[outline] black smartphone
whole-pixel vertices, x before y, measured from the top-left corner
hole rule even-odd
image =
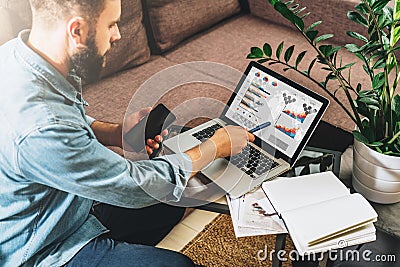
[[[147,139],[154,139],[155,136],[161,134],[161,132],[167,128],[176,120],[176,116],[162,104],[158,104],[150,113],[140,120],[138,124],[136,125],[125,134],[124,137],[125,142],[129,144],[136,153],[142,151],[145,147]]]

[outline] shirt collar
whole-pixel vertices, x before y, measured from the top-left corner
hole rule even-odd
[[[17,52],[25,62],[27,64],[31,67],[43,78],[57,91],[65,97],[70,100],[79,104],[87,104],[82,97],[82,86],[81,79],[72,72],[66,78],[48,62],[30,48],[26,43],[29,36],[30,30],[24,30],[19,33],[17,43]]]

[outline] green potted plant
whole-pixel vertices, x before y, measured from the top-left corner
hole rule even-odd
[[[334,34],[320,34],[316,28],[323,21],[317,21],[309,25],[305,25],[304,18],[310,14],[307,9],[291,0],[284,2],[277,0],[268,0],[275,10],[291,22],[309,44],[316,54],[306,70],[299,67],[307,51],[303,51],[297,55],[295,60],[290,61],[294,54],[295,46],[293,45],[285,49],[284,42],[279,43],[274,54],[270,44],[265,43],[262,48],[252,47],[247,58],[266,65],[279,64],[284,66],[284,71],[293,70],[308,78],[327,93],[343,110],[355,124],[355,129],[353,133],[355,139],[353,171],[353,187],[370,200],[381,203],[392,203],[400,201],[400,96],[395,93],[400,79],[400,75],[396,52],[400,48],[397,44],[400,38],[400,0],[396,0],[392,9],[389,5],[390,0],[360,0],[353,10],[347,12],[347,18],[365,27],[365,33],[350,31],[346,33],[362,44],[347,44],[343,46],[336,46],[326,43]],[[360,82],[354,82],[351,78],[352,66],[356,63],[343,64],[338,55],[343,48],[354,54],[360,61],[366,74],[370,81],[368,88],[363,88]],[[326,73],[325,79],[321,81],[312,77],[310,72],[318,67]],[[337,90],[343,90],[348,103],[344,104],[337,96]]]

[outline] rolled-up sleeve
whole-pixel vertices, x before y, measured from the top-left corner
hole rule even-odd
[[[88,115],[85,115],[86,120],[88,124],[88,125],[92,125],[93,123],[96,119]]]
[[[106,203],[123,207],[138,208],[154,204],[160,201],[168,202],[179,201],[192,171],[192,163],[189,157],[185,154],[168,155],[151,160],[137,161],[133,162],[118,155],[101,144],[85,129],[77,125],[69,124],[54,124],[41,127],[31,132],[17,142],[17,149],[16,166],[22,179],[38,183],[87,198]]]

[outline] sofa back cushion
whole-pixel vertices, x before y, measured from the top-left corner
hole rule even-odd
[[[161,53],[173,47],[186,38],[191,36],[196,33],[206,29],[224,19],[240,12],[240,5],[239,0],[150,0],[143,0],[145,14],[146,18],[145,22],[147,27],[150,44],[153,53]]]
[[[142,22],[143,16],[141,0],[122,0],[121,3],[122,7],[121,19],[118,25],[122,37],[121,40],[117,41],[107,56],[107,62],[106,67],[103,73],[103,76],[108,76],[118,71],[136,66],[144,63],[150,59],[150,51],[147,40],[146,32]]]
[[[311,14],[304,19],[306,27],[319,20],[323,22],[315,28],[320,32],[320,35],[330,33],[334,34],[334,38],[332,40],[339,44],[354,43],[359,43],[353,38],[349,37],[346,33],[346,31],[355,31],[365,35],[367,29],[355,23],[347,18],[347,11],[354,10],[354,6],[361,2],[358,0],[296,0],[294,3],[300,4],[303,7],[307,7],[307,9],[301,13],[311,12]],[[277,12],[267,0],[248,0],[251,14],[277,24],[284,25],[294,28],[294,26],[286,19]]]

